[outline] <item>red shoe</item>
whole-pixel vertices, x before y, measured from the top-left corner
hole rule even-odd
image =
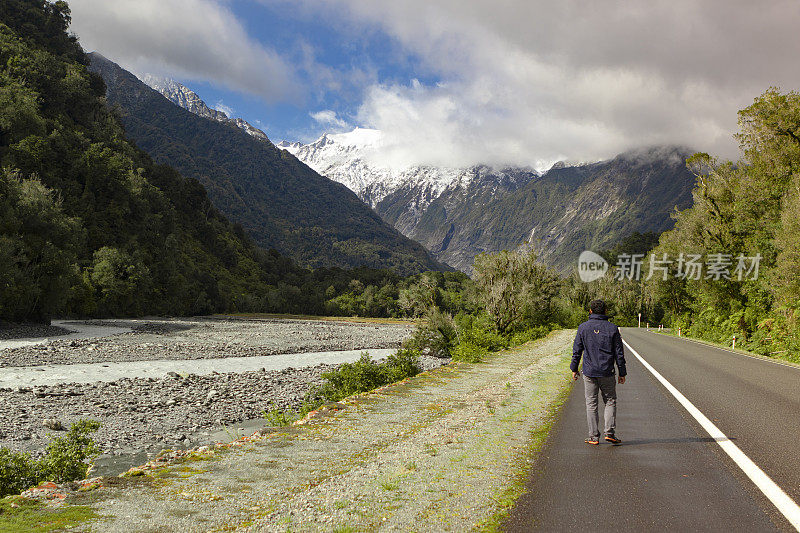
[[[596,437],[588,437],[590,438],[586,438],[585,441],[588,444],[595,445],[599,445],[599,439]]]

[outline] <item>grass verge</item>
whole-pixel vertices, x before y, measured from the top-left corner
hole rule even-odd
[[[508,519],[511,510],[519,498],[527,492],[527,486],[530,474],[557,418],[563,405],[572,390],[571,381],[566,379],[558,394],[547,407],[547,411],[542,422],[531,431],[530,438],[526,451],[518,460],[518,467],[510,483],[495,499],[499,506],[495,513],[478,524],[476,530],[489,533],[502,531],[504,523]]]

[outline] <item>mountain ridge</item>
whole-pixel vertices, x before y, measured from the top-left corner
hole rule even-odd
[[[160,77],[145,73],[140,79],[144,83],[164,96],[177,105],[197,115],[231,125],[241,129],[256,139],[269,142],[268,136],[261,130],[253,126],[243,119],[230,117],[225,112],[210,107],[192,90],[175,80],[165,77]]]
[[[419,244],[401,234],[360,201],[349,189],[318,174],[287,152],[276,148],[271,142],[259,140],[227,124],[199,116],[177,105],[117,65],[98,54],[90,54],[91,69],[101,75],[106,83],[108,101],[118,107],[127,135],[158,162],[172,165],[184,175],[198,179],[206,188],[214,204],[233,221],[240,223],[260,246],[278,250],[307,267],[353,267],[392,268],[403,275],[429,270],[449,270],[448,266],[437,261]]]
[[[475,254],[522,247],[534,247],[543,261],[565,272],[583,248],[601,249],[613,246],[633,232],[663,231],[672,227],[671,211],[689,206],[694,179],[685,167],[684,160],[693,151],[681,146],[657,146],[632,149],[605,161],[583,162],[557,161],[544,173],[529,167],[494,167],[479,165],[457,168],[422,166],[395,168],[381,163],[380,150],[385,147],[382,131],[366,128],[356,128],[345,133],[325,133],[309,144],[283,141],[274,146],[293,155],[319,173],[348,188],[402,234],[419,242],[438,260],[470,273]]]
[[[363,139],[366,135],[353,135],[359,129],[343,134],[326,134],[306,145],[284,142],[279,145],[323,174],[348,186],[402,233],[422,243],[438,259],[470,273],[473,257],[479,253],[533,246],[542,260],[563,271],[578,257],[577,243],[598,249],[612,246],[634,231],[663,231],[672,227],[671,213],[674,208],[683,209],[690,205],[694,178],[685,167],[684,160],[693,150],[679,146],[658,146],[633,149],[605,161],[574,163],[559,161],[543,174],[529,167],[499,169],[481,165],[455,169],[412,167],[399,171],[370,164],[370,150],[380,147],[380,132],[373,130],[362,143],[350,142],[354,137]],[[637,191],[637,181],[653,186]]]

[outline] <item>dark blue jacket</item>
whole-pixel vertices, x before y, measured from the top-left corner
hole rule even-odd
[[[573,372],[577,372],[582,354],[584,359],[583,368],[583,374],[588,377],[605,377],[614,375],[614,362],[619,367],[619,376],[626,376],[627,373],[621,336],[618,327],[609,321],[606,315],[591,313],[587,321],[579,325],[573,348],[573,355],[570,367]]]

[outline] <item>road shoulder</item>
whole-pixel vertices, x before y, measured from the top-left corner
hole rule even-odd
[[[152,472],[124,489],[104,488],[84,497],[104,519],[96,525],[104,531],[155,531],[167,524],[170,529],[188,531],[244,527],[255,531],[294,530],[333,530],[345,526],[354,530],[413,529],[423,531],[490,529],[520,494],[521,482],[530,464],[531,446],[542,441],[561,391],[568,389],[567,369],[573,332],[562,330],[474,365],[451,365],[353,399],[346,409],[313,419],[309,424],[272,431],[252,440]]]

